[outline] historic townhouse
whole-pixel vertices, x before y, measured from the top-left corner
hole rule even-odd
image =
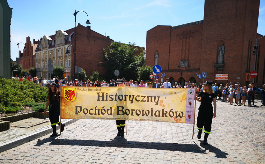
[[[65,76],[70,78],[71,66],[71,60],[72,55],[71,46],[71,37],[73,33],[74,29],[71,29],[66,31],[66,32],[61,30],[57,31],[55,35],[49,36],[44,35],[41,39],[40,44],[39,44],[37,49],[36,50],[36,60],[35,60],[37,72],[39,77],[42,77],[46,79],[50,79],[52,74],[53,68],[56,66],[60,66],[64,67]],[[67,54],[66,52],[67,48],[69,50]]]

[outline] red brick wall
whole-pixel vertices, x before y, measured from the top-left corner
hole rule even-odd
[[[77,46],[76,53],[76,66],[82,67],[86,72],[87,76],[88,76],[92,75],[94,71],[99,71],[100,75],[104,74],[106,72],[105,71],[104,67],[100,66],[99,63],[104,61],[103,60],[103,48],[106,48],[110,45],[112,40],[108,37],[102,35],[90,29],[79,24],[78,23],[77,29],[77,33],[76,42]],[[74,59],[73,61],[74,55],[72,55],[72,70],[71,70],[73,73]],[[73,36],[72,43],[74,46],[74,38]],[[72,54],[74,54],[73,51]]]
[[[203,81],[196,76],[197,73],[207,72],[207,77],[205,80],[215,81],[215,74],[229,74],[229,81],[242,83],[241,84],[246,86],[245,76],[246,72],[251,72],[254,68],[253,46],[256,38],[259,9],[259,1],[255,0],[224,0],[220,1],[214,0],[205,0],[204,18],[203,23],[201,21],[175,27],[167,26],[157,26],[148,31],[147,30],[146,49],[146,64],[152,66],[155,64],[154,57],[157,51],[159,54],[159,64],[162,68],[162,72],[166,73],[166,77],[172,77],[176,82],[181,76],[187,81],[189,81],[191,77],[195,77],[197,83]],[[218,49],[221,43],[225,46],[224,63],[223,71],[217,70],[214,66],[217,61],[217,55]],[[189,66],[185,68],[178,67],[182,59],[189,60]],[[263,60],[265,53],[261,54],[260,60]],[[216,81],[220,83],[224,83],[227,81]],[[262,63],[258,68],[263,70],[264,66],[261,69]],[[261,85],[260,80],[258,85]]]
[[[35,68],[35,52],[37,45],[32,44],[30,40],[30,37],[26,37],[25,49],[24,47],[23,52],[23,57],[20,58],[20,63],[22,67],[22,69],[28,70],[32,67]]]

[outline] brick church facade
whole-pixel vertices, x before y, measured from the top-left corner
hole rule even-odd
[[[146,46],[146,65],[153,66],[157,64],[162,67],[162,72],[172,83],[177,82],[183,85],[189,81],[196,83],[201,83],[204,81],[196,75],[206,71],[207,75],[206,80],[214,81],[218,83],[225,83],[229,82],[238,83],[242,85],[246,85],[253,82],[253,78],[249,78],[249,73],[254,70],[254,63],[256,63],[255,70],[259,74],[254,80],[256,85],[261,87],[265,80],[265,37],[257,33],[257,30],[260,0],[205,0],[204,15],[204,20],[199,21],[177,26],[167,26],[159,25],[147,31]],[[215,80],[216,74],[228,74],[228,80]],[[253,53],[257,40],[257,52],[256,57]]]

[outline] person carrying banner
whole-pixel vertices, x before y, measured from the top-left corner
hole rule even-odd
[[[118,132],[117,135],[119,137],[124,137],[124,132],[125,124],[125,120],[116,120],[116,124]],[[122,86],[123,82],[122,81],[118,81],[117,79],[117,85],[116,85],[114,80],[112,80],[112,83],[110,83],[109,87],[114,87],[118,85],[118,86]]]
[[[211,131],[212,118],[215,118],[216,116],[216,95],[213,91],[212,86],[212,82],[206,82],[206,85],[204,85],[204,91],[199,93],[197,100],[202,103],[201,104],[199,108],[199,111],[197,119],[198,134],[197,136],[199,140],[201,137],[203,127],[204,127],[204,131],[205,135],[204,134],[204,139],[203,143],[206,145],[208,144],[207,139]],[[212,103],[213,101],[213,105],[212,107]]]
[[[52,135],[49,137],[55,137],[59,135],[56,132],[56,124],[60,125],[59,114],[60,116],[60,97],[58,88],[56,83],[52,83],[49,85],[48,98],[44,112],[46,114],[47,107],[49,106],[49,117],[53,131]],[[63,123],[61,127],[61,132],[65,131],[64,130],[65,125]]]

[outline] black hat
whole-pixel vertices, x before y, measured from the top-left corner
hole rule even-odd
[[[212,82],[210,81],[206,81],[206,84],[212,86]]]

